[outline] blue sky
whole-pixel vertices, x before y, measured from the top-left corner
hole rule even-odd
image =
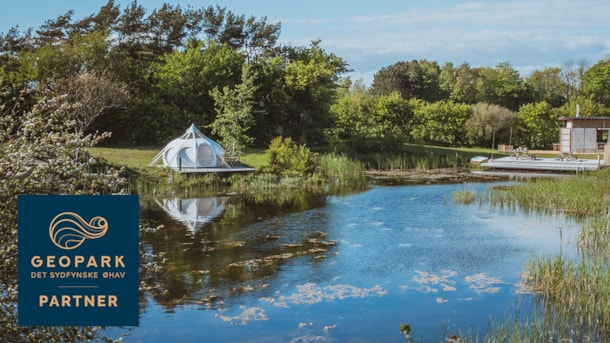
[[[513,0],[473,1],[463,0],[371,0],[363,1],[316,0],[300,1],[278,0],[220,0],[216,2],[196,0],[184,1],[140,0],[137,2],[149,11],[160,7],[165,2],[184,7],[202,8],[215,3],[238,14],[259,17],[266,16],[269,22],[282,22],[281,43],[296,46],[308,45],[311,40],[320,39],[322,48],[341,57],[350,64],[352,80],[361,78],[369,85],[376,71],[399,61],[426,59],[443,64],[451,61],[456,65],[466,62],[473,66],[494,66],[501,62],[509,61],[524,77],[534,70],[550,66],[560,66],[569,61],[576,63],[584,59],[591,65],[610,55],[610,0]],[[18,25],[22,32],[29,27],[37,28],[47,20],[74,10],[74,19],[80,19],[97,12],[108,1],[104,0],[19,0],[2,2],[0,14],[0,32],[6,33],[10,27]],[[114,0],[123,10],[132,0]]]

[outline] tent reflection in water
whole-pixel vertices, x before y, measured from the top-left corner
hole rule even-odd
[[[161,207],[173,218],[184,225],[192,233],[193,233],[212,220],[224,212],[228,197],[214,197],[210,198],[193,198],[187,199],[173,198],[156,200],[157,204]]]
[[[182,172],[203,172],[226,171],[250,171],[255,169],[249,168],[233,167],[226,162],[226,154],[225,150],[222,146],[199,131],[195,125],[191,125],[182,136],[173,140],[164,147],[154,158],[150,165],[154,165],[157,161],[162,160],[164,166]]]

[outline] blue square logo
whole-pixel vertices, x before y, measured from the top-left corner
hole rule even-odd
[[[134,195],[20,195],[18,199],[18,325],[23,326],[137,326],[139,322],[139,210],[138,197]]]

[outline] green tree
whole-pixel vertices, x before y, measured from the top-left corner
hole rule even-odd
[[[225,86],[232,87],[239,82],[243,59],[237,52],[225,45],[220,45],[210,40],[205,48],[201,43],[183,50],[176,50],[169,54],[164,55],[153,67],[156,92],[159,99],[163,99],[167,105],[196,117],[206,125],[213,122],[215,115],[214,102],[210,95],[210,91],[217,87],[221,89]]]
[[[470,116],[471,110],[470,106],[465,104],[458,104],[451,101],[439,101],[434,103],[430,103],[420,100],[411,100],[410,103],[413,109],[413,124],[410,134],[415,140],[430,143],[452,145],[465,145],[469,142],[464,134],[466,122]]]
[[[434,62],[413,60],[409,62],[402,61],[381,69],[375,74],[371,88],[371,93],[375,95],[386,95],[398,91],[404,99],[417,98],[428,101],[434,101],[441,98],[439,91],[439,81],[440,67]]]
[[[610,58],[607,58],[598,62],[589,69],[588,69],[584,75],[582,92],[585,97],[590,97],[595,101],[607,107],[610,107]]]
[[[225,148],[230,158],[238,160],[244,148],[252,143],[253,138],[247,135],[247,133],[253,123],[253,106],[256,87],[253,82],[254,78],[251,74],[250,69],[246,64],[242,71],[242,82],[232,88],[226,86],[222,88],[222,91],[216,87],[211,91],[211,95],[215,102],[215,106],[217,113],[215,121],[211,124],[212,132],[220,137],[220,142]]]
[[[242,15],[238,15],[222,7],[217,6],[209,6],[202,10],[204,32],[207,34],[207,39],[215,40],[222,44],[226,44],[230,46],[235,50],[242,51],[248,61],[254,60],[259,56],[268,56],[275,50],[281,29],[281,23],[268,23],[266,16],[259,19],[252,17],[247,18]]]
[[[578,107],[578,116],[585,117],[606,116],[610,115],[610,107],[605,106],[596,101],[592,97],[578,96],[573,97],[567,102],[560,107],[554,109],[558,117],[575,117],[577,113],[577,105]]]
[[[472,104],[476,104],[477,92],[477,84],[478,74],[476,69],[471,68],[468,63],[463,63],[455,69],[455,82],[450,94],[449,99],[457,103]]]
[[[286,111],[282,120],[282,125],[287,135],[298,141],[303,143],[320,144],[324,142],[324,130],[330,128],[333,124],[330,112],[330,106],[334,103],[339,85],[340,75],[347,71],[347,65],[345,61],[334,54],[330,54],[320,47],[320,41],[315,41],[307,48],[286,48],[283,53],[288,62],[285,68],[285,78],[286,92],[290,98],[290,106]]]
[[[536,70],[529,75],[525,80],[525,82],[528,87],[534,102],[539,102],[544,101],[554,107],[558,107],[564,104],[567,100],[565,92],[566,86],[561,78],[561,69],[557,67],[545,67],[542,71]]]
[[[522,104],[530,102],[528,96],[527,87],[517,71],[513,68],[511,64],[507,62],[499,63],[495,68],[480,68],[478,72],[477,87],[477,96],[478,102],[485,102],[502,106],[514,111],[518,110]]]
[[[331,109],[336,121],[334,129],[329,132],[333,136],[335,144],[342,142],[347,143],[351,149],[355,150],[372,148],[390,150],[399,149],[402,143],[409,140],[409,131],[412,114],[408,101],[402,98],[398,92],[394,92],[388,95],[370,95],[356,88],[352,91],[341,96]]]
[[[439,100],[444,99],[448,99],[454,89],[457,82],[457,78],[453,63],[448,62],[443,65],[440,71],[439,76],[439,89],[440,95]]]
[[[74,24],[75,29],[85,32],[100,31],[105,32],[109,32],[113,26],[117,23],[120,12],[119,7],[115,5],[114,0],[109,0],[106,4],[101,7],[99,13],[91,15],[81,20]]]
[[[261,146],[267,146],[274,137],[280,136],[285,134],[283,123],[284,118],[289,118],[289,112],[292,108],[291,100],[291,96],[288,94],[289,90],[285,82],[285,70],[283,58],[279,57],[259,58],[248,63],[253,72],[255,79],[254,83],[257,85],[255,95],[256,102],[253,110],[254,123],[251,129],[251,134],[254,138],[254,144]]]
[[[582,60],[578,62],[574,62],[572,59],[562,64],[561,76],[563,81],[565,85],[565,95],[566,99],[570,99],[573,97],[577,97],[581,95],[582,87],[584,76],[589,67],[588,61]]]
[[[532,103],[524,105],[519,109],[518,116],[518,135],[517,140],[519,145],[523,145],[535,149],[548,149],[552,147],[552,144],[558,142],[558,135],[560,124],[558,120],[558,112],[553,109],[550,104],[544,102]]]

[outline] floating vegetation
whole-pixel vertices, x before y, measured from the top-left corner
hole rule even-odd
[[[499,278],[494,277],[490,277],[485,273],[478,273],[473,275],[465,277],[465,281],[470,284],[470,288],[474,290],[477,293],[497,293],[501,290],[499,287],[495,287],[495,285],[505,283]]]
[[[224,321],[231,324],[240,324],[244,325],[251,321],[264,321],[269,320],[264,309],[257,307],[252,307],[248,308],[241,306],[240,308],[244,310],[240,314],[233,316],[224,315],[223,312],[221,312],[214,315],[220,318]]]
[[[332,285],[321,287],[314,283],[308,283],[296,286],[298,291],[288,296],[281,295],[275,298],[265,297],[260,299],[278,307],[289,308],[292,306],[303,304],[316,304],[324,301],[339,300],[350,298],[360,298],[376,296],[382,296],[388,294],[387,290],[384,290],[380,285],[376,285],[370,288],[361,288],[351,285],[344,284]]]
[[[417,290],[427,293],[435,293],[439,291],[439,287],[431,287],[431,285],[435,286],[438,285],[444,291],[454,291],[457,289],[455,287],[456,281],[451,279],[459,274],[455,271],[445,270],[440,275],[426,272],[422,271],[415,271],[419,275],[414,276],[412,280],[421,285]]]
[[[457,271],[445,270],[438,274],[421,271],[416,271],[417,274],[411,280],[420,285],[417,290],[425,293],[452,292],[457,290],[457,282],[455,279],[458,275]],[[478,294],[485,293],[496,293],[500,291],[500,287],[497,287],[498,284],[505,284],[500,278],[488,276],[486,273],[476,273],[476,274],[464,276],[464,280],[468,287]],[[447,302],[447,300],[441,297],[437,297],[435,302],[442,303]]]

